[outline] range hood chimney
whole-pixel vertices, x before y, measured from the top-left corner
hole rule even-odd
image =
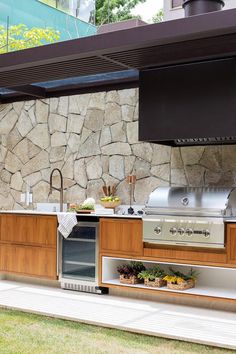
[[[185,17],[189,17],[191,16],[203,14],[216,11],[222,10],[225,4],[223,0],[183,0],[183,6],[185,13]]]

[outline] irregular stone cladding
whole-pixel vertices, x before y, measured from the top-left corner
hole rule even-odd
[[[81,202],[87,197],[93,197],[98,201],[103,194],[102,185],[117,185],[117,194],[122,200],[123,204],[129,204],[129,186],[124,178],[129,174],[136,174],[137,180],[134,191],[134,204],[145,204],[151,191],[159,186],[177,185],[190,186],[234,186],[236,175],[236,146],[190,147],[174,148],[138,141],[138,89],[133,89],[96,93],[0,105],[0,208],[9,209],[17,209],[25,207],[20,202],[20,194],[26,190],[26,184],[30,185],[33,190],[33,202],[59,202],[59,193],[55,191],[49,196],[49,178],[52,168],[61,168],[64,179],[64,201],[69,202]],[[59,182],[58,177],[54,176],[54,184]]]

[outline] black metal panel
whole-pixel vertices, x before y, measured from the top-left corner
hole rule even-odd
[[[174,146],[185,145],[204,145],[208,143],[212,144],[235,143],[236,131],[236,59],[226,59],[192,64],[182,65],[144,71],[140,72],[140,94],[139,99],[140,103],[139,124],[139,140],[160,143]],[[204,138],[213,138],[209,140],[204,141]]]
[[[142,70],[169,65],[236,56],[236,9],[219,11],[207,14],[149,25],[62,42],[0,55],[0,88],[12,88],[17,87],[18,92],[8,94],[2,93],[1,102],[36,98],[44,95],[43,91],[30,90],[30,86],[41,82],[62,80],[79,76],[89,76],[132,69]],[[72,94],[88,91],[93,92],[101,88],[101,83],[97,82],[86,86],[75,86],[66,88],[45,89],[45,97],[64,95],[66,91]],[[128,88],[133,84],[133,79],[125,81]],[[107,83],[111,88],[111,82]]]

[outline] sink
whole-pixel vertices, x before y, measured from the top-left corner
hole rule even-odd
[[[36,206],[36,211],[43,212],[60,212],[60,203],[37,203]],[[67,211],[67,205],[65,202],[63,205],[63,211]]]

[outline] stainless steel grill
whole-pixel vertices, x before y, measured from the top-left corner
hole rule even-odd
[[[159,187],[151,193],[145,208],[145,215],[143,218],[143,241],[150,243],[200,247],[221,248],[225,248],[225,233],[224,222],[226,217],[236,216],[236,189],[232,188],[200,188],[178,187]]]

